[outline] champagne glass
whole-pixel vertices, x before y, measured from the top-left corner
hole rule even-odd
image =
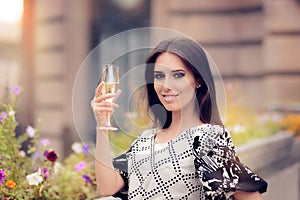
[[[119,85],[119,68],[117,65],[109,64],[105,64],[103,67],[103,71],[101,80],[104,82],[104,86],[102,89],[102,94],[112,93],[116,93],[118,89]],[[111,113],[108,113],[106,121],[104,126],[100,126],[99,129],[102,130],[118,130],[118,128],[112,126],[110,121]],[[106,99],[107,102],[113,103],[113,98],[108,98],[110,99]]]

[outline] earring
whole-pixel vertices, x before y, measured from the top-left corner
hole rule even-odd
[[[198,90],[201,86],[201,84],[198,84],[196,87]]]

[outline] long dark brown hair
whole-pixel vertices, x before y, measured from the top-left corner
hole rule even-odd
[[[168,40],[163,41],[156,46],[150,53],[146,61],[146,69],[145,74],[147,98],[148,102],[148,109],[152,112],[154,119],[155,123],[163,128],[168,128],[172,121],[172,112],[165,109],[158,97],[154,89],[154,64],[159,55],[165,52],[169,52],[177,55],[192,72],[197,83],[201,84],[201,87],[196,90],[196,94],[197,102],[195,100],[196,106],[199,110],[199,118],[203,123],[207,123],[216,124],[223,126],[219,113],[216,101],[215,87],[213,78],[208,60],[206,55],[204,51],[200,45],[194,41],[190,39],[186,38],[173,38]]]

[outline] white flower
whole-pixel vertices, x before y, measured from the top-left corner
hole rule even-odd
[[[83,147],[81,143],[77,142],[73,143],[71,147],[73,151],[77,154],[84,152],[83,151]]]
[[[25,157],[26,155],[26,153],[22,150],[17,153],[22,157]]]
[[[11,110],[8,112],[8,114],[9,116],[14,117],[15,115],[15,111]]]
[[[39,173],[37,172],[26,176],[27,182],[28,180],[29,185],[33,185],[38,186],[40,182],[44,181],[43,180],[43,177],[39,175]]]
[[[239,124],[237,124],[232,127],[232,132],[237,134],[240,133],[247,131],[245,130],[247,129],[243,126]]]
[[[55,162],[54,167],[54,174],[57,174],[59,171],[61,167],[61,164],[59,162]]]
[[[28,133],[29,138],[33,138],[35,134],[35,129],[33,127],[29,126],[27,126],[26,131],[27,135]]]

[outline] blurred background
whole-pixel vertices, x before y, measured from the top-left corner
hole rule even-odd
[[[248,114],[272,113],[273,123],[284,113],[299,115],[300,109],[300,53],[300,0],[228,0],[224,1],[214,0],[190,0],[186,1],[174,0],[83,0],[0,0],[0,103],[4,103],[8,100],[11,87],[19,84],[24,89],[18,106],[19,130],[24,129],[28,124],[33,125],[41,118],[42,122],[41,135],[50,139],[57,150],[62,155],[67,155],[73,142],[79,140],[74,126],[72,108],[72,96],[73,86],[77,71],[89,52],[101,42],[113,35],[129,29],[149,26],[166,28],[178,31],[195,39],[209,52],[221,72],[227,92],[227,104],[238,117],[228,116],[228,124],[237,129],[243,129],[244,125],[233,126],[230,121]],[[258,162],[266,162],[264,155],[260,161],[251,161],[250,157],[244,156],[251,164],[263,173],[272,184],[269,195],[265,199],[283,199],[280,195],[284,195],[285,199],[299,199],[300,189],[299,184],[300,180],[299,153],[294,149],[287,151],[284,145],[291,147],[295,140],[281,136],[272,140],[281,140],[286,142],[279,145],[266,143],[265,147],[277,146],[276,151],[266,149],[263,153],[269,152],[274,158],[264,165]],[[94,135],[94,122],[90,111],[83,110],[82,120],[86,125],[87,135]],[[85,75],[86,80],[81,83],[87,88],[86,94],[82,94],[83,101],[91,99],[93,92],[94,82],[89,82],[91,76],[95,76],[92,72]],[[129,46],[134,40],[121,44],[122,48]],[[127,61],[126,70],[130,70],[131,61]],[[289,160],[284,160],[287,154],[293,154]],[[281,179],[290,179],[291,183],[286,184]],[[267,171],[266,168],[274,165],[279,166]],[[287,190],[291,196],[286,196]],[[258,157],[261,152],[253,156]]]

